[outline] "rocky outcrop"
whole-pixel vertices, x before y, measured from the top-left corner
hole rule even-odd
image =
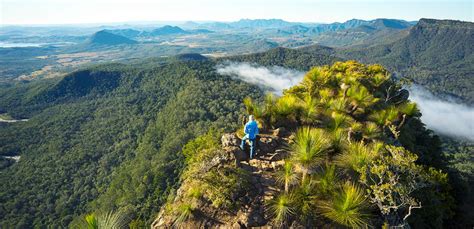
[[[234,168],[245,172],[248,186],[240,190],[236,190],[230,197],[232,202],[239,206],[234,209],[216,208],[208,201],[202,198],[198,201],[197,206],[192,218],[179,225],[180,228],[243,228],[256,227],[271,228],[272,224],[267,209],[268,201],[272,199],[277,193],[281,192],[280,187],[276,182],[275,171],[284,164],[284,159],[290,154],[287,145],[289,132],[282,128],[280,128],[267,134],[262,134],[258,137],[256,157],[250,161],[249,156],[248,148],[244,151],[240,149],[240,144],[241,140],[233,133],[223,135],[221,139],[221,152],[219,153],[206,163],[199,172],[202,173],[221,170],[224,177],[226,168]],[[152,225],[152,228],[164,228],[175,227],[176,216],[166,210],[167,206],[163,207],[158,216]],[[183,181],[182,186],[177,190],[175,198],[172,205],[178,205],[182,203],[185,196],[186,190],[190,188],[192,181]]]

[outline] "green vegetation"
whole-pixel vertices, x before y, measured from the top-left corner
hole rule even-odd
[[[368,225],[368,220],[369,216],[366,212],[367,212],[368,205],[366,201],[365,194],[363,190],[355,185],[350,183],[344,183],[341,188],[341,190],[337,191],[333,198],[328,201],[322,202],[320,208],[321,214],[328,218],[337,223],[345,226],[355,228],[359,228]]]
[[[179,201],[175,202],[174,198],[169,201],[164,208],[167,213],[173,215],[173,226],[182,226],[195,215],[204,210],[208,204],[221,211],[226,211],[223,209],[237,209],[241,203],[235,199],[235,195],[249,188],[248,184],[249,176],[247,171],[235,167],[222,164],[226,161],[227,154],[220,149],[219,132],[211,129],[207,134],[198,137],[188,142],[183,148],[182,152],[185,157],[186,167],[183,171],[180,177],[180,186]],[[217,158],[219,160],[213,161]]]
[[[320,225],[316,212],[334,224],[350,227],[362,227],[366,225],[381,227],[383,222],[390,226],[404,226],[411,224],[421,227],[441,227],[444,220],[449,219],[452,215],[452,199],[446,173],[441,172],[437,167],[442,159],[440,145],[432,144],[438,139],[421,125],[420,114],[413,103],[401,96],[404,92],[400,85],[389,79],[387,71],[379,65],[366,66],[353,61],[338,62],[331,66],[317,67],[309,71],[301,83],[285,91],[282,97],[272,100],[267,100],[260,105],[247,99],[247,111],[256,116],[265,126],[274,127],[283,126],[296,132],[292,146],[292,152],[287,159],[296,169],[286,164],[282,170],[282,179],[285,191],[271,202],[271,207],[277,223],[290,225],[293,220],[310,227]],[[300,173],[301,184],[294,183],[291,173]],[[419,141],[415,143],[412,139],[427,139],[428,144]],[[416,211],[420,208],[429,209],[430,213]],[[432,219],[435,214],[437,220]]]
[[[101,229],[114,228],[118,229],[127,228],[127,220],[126,215],[122,212],[107,212],[103,213],[92,213],[85,216],[83,220],[82,218],[79,223],[73,223],[72,228],[83,229],[87,228],[88,229]]]
[[[196,61],[162,60],[138,63],[133,66],[117,64],[99,66],[75,72],[61,79],[34,82],[26,84],[20,83],[18,87],[2,89],[0,93],[2,108],[14,117],[29,118],[29,121],[0,126],[0,155],[21,155],[21,161],[2,170],[0,194],[0,225],[7,227],[15,225],[19,227],[66,227],[76,218],[87,212],[121,210],[127,212],[135,225],[144,222],[148,225],[177,183],[185,161],[181,150],[183,145],[191,139],[205,133],[211,128],[226,130],[235,129],[242,107],[241,102],[249,92],[257,97],[261,95],[259,88],[215,74],[214,63],[207,61]],[[221,194],[216,192],[215,204],[223,204]]]
[[[275,222],[281,225],[285,224],[291,216],[295,214],[293,207],[295,203],[291,201],[295,201],[295,198],[289,194],[284,193],[274,199],[270,201],[270,205],[269,208],[272,213]]]
[[[474,101],[472,74],[474,72],[473,35],[473,22],[467,22],[444,20],[421,19],[407,34],[399,39],[389,43],[377,45],[370,47],[357,47],[338,50],[338,56],[345,58],[355,59],[367,63],[378,63],[385,66],[399,76],[407,78],[421,85],[438,94],[450,95],[458,98],[464,102],[472,105]]]

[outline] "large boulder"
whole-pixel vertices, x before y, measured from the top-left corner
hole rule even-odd
[[[286,150],[282,149],[277,149],[274,154],[270,157],[270,161],[279,161],[284,159],[288,157],[289,157],[290,153]]]
[[[291,134],[290,132],[285,129],[287,128],[281,127],[278,128],[274,130],[273,131],[273,135],[279,137],[285,137],[290,135]]]
[[[228,147],[224,147],[223,149],[230,157],[234,159],[236,166],[239,166],[240,168],[240,162],[249,160],[249,155],[236,146],[226,146]]]
[[[258,139],[257,146],[258,153],[261,155],[266,155],[266,154],[274,152],[277,147],[279,146],[278,137],[274,136],[266,135],[262,136],[261,135]]]
[[[222,145],[223,148],[231,146],[239,146],[241,141],[237,136],[235,133],[226,133],[221,137],[221,141]]]

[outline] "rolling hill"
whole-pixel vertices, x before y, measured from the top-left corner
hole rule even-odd
[[[166,35],[181,34],[187,34],[188,32],[184,30],[177,26],[171,26],[167,25],[153,30],[149,33],[149,35],[154,36]]]
[[[137,42],[126,37],[109,32],[105,30],[102,30],[95,33],[88,39],[87,44],[90,45],[110,46],[113,45],[132,44],[136,44]]]

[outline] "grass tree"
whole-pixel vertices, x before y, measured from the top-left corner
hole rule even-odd
[[[350,143],[347,150],[341,154],[337,156],[335,160],[338,165],[344,168],[349,169],[355,171],[360,171],[365,165],[373,160],[377,157],[377,151],[370,145],[366,145],[362,142],[355,143]]]
[[[298,214],[297,216],[301,222],[303,222],[307,227],[311,227],[311,220],[315,218],[316,203],[315,199],[317,198],[316,187],[316,183],[311,179],[307,179],[300,187],[295,188],[293,192],[295,197],[295,204],[294,204]]]
[[[174,226],[179,227],[184,223],[193,217],[195,210],[191,203],[183,203],[177,207],[176,212],[177,216],[173,224]]]
[[[332,130],[328,132],[328,135],[330,143],[331,152],[330,157],[334,155],[338,154],[345,150],[347,148],[347,144],[346,140],[347,138],[347,134],[344,128],[338,128]]]
[[[274,110],[276,117],[276,118],[285,120],[294,119],[294,118],[299,112],[300,104],[301,102],[298,97],[295,96],[290,94],[291,95],[285,95],[277,100],[275,106],[274,105]]]
[[[264,116],[266,114],[264,113],[264,109],[259,106],[259,104],[258,104],[249,97],[246,97],[243,101],[244,105],[246,109],[247,114],[254,115],[255,119],[260,123],[264,125],[265,126],[270,124],[268,122],[267,124]]]
[[[368,225],[369,216],[371,216],[367,213],[368,207],[368,203],[364,194],[363,190],[354,184],[349,182],[345,182],[339,190],[338,189],[330,199],[325,201],[321,201],[318,206],[320,211],[322,215],[326,217],[332,221],[338,224],[354,228],[360,228]]]
[[[329,148],[329,143],[325,135],[323,130],[315,128],[305,127],[298,129],[296,135],[295,142],[292,146],[292,152],[291,159],[295,164],[298,168],[302,174],[302,183],[304,183],[307,175],[310,170],[314,168],[314,166],[321,164],[324,160]]]
[[[284,225],[288,220],[289,218],[295,214],[295,210],[294,206],[295,196],[290,193],[283,193],[273,199],[269,202],[269,206],[268,208],[275,222],[280,225]]]
[[[352,107],[350,111],[348,112],[351,114],[355,113],[358,109],[365,109],[370,106],[374,104],[378,101],[378,98],[374,98],[372,94],[369,92],[367,88],[362,85],[358,85],[356,86],[350,87],[347,92],[347,95],[350,101]]]
[[[107,229],[112,228],[116,229],[127,228],[127,219],[126,215],[122,212],[117,212],[109,211],[111,212],[106,212],[92,213],[85,216],[84,221],[80,224],[73,226],[73,228],[77,228],[84,229],[82,228],[93,229]]]
[[[318,114],[318,100],[313,97],[309,95],[306,95],[303,100],[301,108],[302,108],[301,117],[302,121],[307,124],[311,124],[315,122]]]
[[[282,170],[279,170],[277,174],[277,180],[278,182],[283,184],[285,193],[289,193],[290,186],[294,184],[298,181],[298,177],[295,171],[293,163],[290,161],[285,161],[285,163]]]
[[[336,189],[339,181],[338,175],[336,172],[336,166],[333,164],[326,164],[326,166],[320,172],[316,174],[315,181],[317,185],[316,186],[317,191],[319,196],[324,197],[328,197],[332,195]]]
[[[365,121],[364,126],[362,129],[363,138],[369,140],[373,140],[380,137],[382,132],[377,124],[373,122],[366,122]]]

